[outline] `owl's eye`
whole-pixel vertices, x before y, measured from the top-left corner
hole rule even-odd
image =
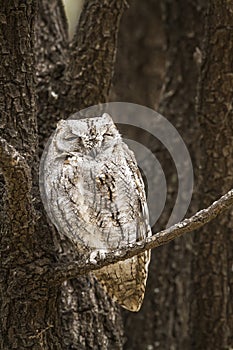
[[[69,134],[64,137],[65,141],[69,141],[67,142],[72,141],[79,139],[80,138],[76,135],[71,133],[72,134]]]
[[[103,137],[108,139],[113,137],[113,134],[109,133],[106,133],[102,136],[105,136]]]

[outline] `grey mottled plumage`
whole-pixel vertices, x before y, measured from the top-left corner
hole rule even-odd
[[[148,212],[144,189],[144,185],[133,153],[122,140],[120,135],[110,116],[104,113],[104,116],[79,120],[61,120],[50,143],[44,158],[43,179],[43,190],[46,198],[45,203],[47,212],[61,235],[66,235],[77,247],[78,251],[89,252],[107,252],[144,238],[151,235],[148,216]],[[100,280],[108,293],[113,298],[124,307],[132,311],[136,311],[140,308],[144,294],[150,258],[150,252],[146,252],[128,260],[107,266],[95,272],[95,276]]]

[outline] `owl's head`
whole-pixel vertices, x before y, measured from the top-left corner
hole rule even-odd
[[[99,150],[103,150],[113,145],[118,141],[121,137],[111,117],[105,112],[102,116],[77,120],[75,119],[62,120],[58,122],[56,131],[53,139],[56,149],[60,152],[69,154],[71,152],[79,152],[83,154],[89,154],[94,156]]]

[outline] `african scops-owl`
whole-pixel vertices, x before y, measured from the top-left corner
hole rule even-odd
[[[151,230],[149,224],[148,211],[143,181],[133,153],[123,141],[113,121],[109,115],[105,113],[100,117],[88,118],[79,120],[71,119],[60,121],[47,149],[43,167],[43,182],[47,212],[61,235],[66,235],[75,245],[79,252],[107,252],[124,247],[129,244],[140,240],[151,235]],[[93,273],[102,284],[109,295],[116,301],[125,308],[132,311],[139,311],[144,295],[150,258],[150,250],[132,258],[107,266]]]

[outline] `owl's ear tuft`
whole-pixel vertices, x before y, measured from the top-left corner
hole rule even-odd
[[[57,126],[57,127],[61,127],[67,124],[67,120],[64,120],[62,119],[58,121]]]
[[[113,121],[111,117],[108,113],[103,113],[102,118],[103,118],[108,122],[109,122],[113,123]]]

